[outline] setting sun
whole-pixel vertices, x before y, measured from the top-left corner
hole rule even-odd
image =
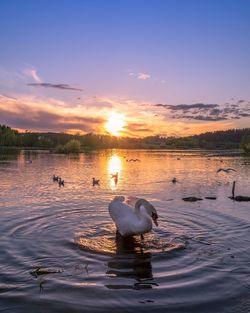
[[[105,125],[106,130],[112,135],[114,136],[118,136],[122,135],[119,133],[124,130],[124,126],[126,125],[125,118],[122,114],[117,113],[113,112],[112,111],[109,115],[109,117],[107,122]]]

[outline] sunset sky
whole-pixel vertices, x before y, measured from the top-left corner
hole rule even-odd
[[[158,134],[165,136],[182,136],[223,129],[250,127],[250,1],[244,0],[70,0],[1,0],[0,5],[1,18],[0,23],[1,48],[0,53],[0,123],[21,130],[65,132],[97,133],[138,137]]]

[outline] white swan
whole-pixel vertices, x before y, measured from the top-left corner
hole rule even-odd
[[[117,196],[109,203],[109,211],[110,215],[116,226],[119,233],[123,236],[127,236],[139,234],[141,235],[148,232],[152,230],[152,220],[157,227],[158,225],[157,221],[158,217],[156,210],[153,205],[146,200],[141,198],[142,199],[136,199],[135,206],[133,207],[125,203],[125,197],[121,196]]]

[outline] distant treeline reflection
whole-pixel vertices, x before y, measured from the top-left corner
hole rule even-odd
[[[74,135],[63,133],[54,133],[50,132],[44,133],[29,132],[21,133],[4,125],[0,125],[0,146],[30,147],[48,149],[54,149],[60,153],[78,152],[83,150],[92,149],[122,148],[129,149],[237,149],[242,148],[245,152],[250,153],[250,128],[240,129],[232,129],[224,131],[209,132],[198,135],[176,138],[178,137],[170,137],[152,136],[141,138],[117,137],[106,135],[99,135],[91,133],[83,135],[78,134]]]

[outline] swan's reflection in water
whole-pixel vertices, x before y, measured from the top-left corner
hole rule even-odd
[[[107,278],[109,281],[105,286],[110,289],[148,289],[157,286],[153,276],[151,263],[152,255],[161,254],[168,254],[185,248],[185,243],[176,241],[169,235],[167,240],[167,234],[162,234],[164,239],[162,240],[160,236],[150,233],[146,234],[143,242],[139,236],[129,237],[123,237],[118,234],[115,235],[115,227],[111,228],[107,226],[91,232],[78,234],[75,239],[75,243],[79,248],[94,254],[100,254],[109,257],[107,264],[108,268],[106,271]]]
[[[157,285],[154,280],[152,270],[151,257],[151,253],[143,251],[142,243],[139,237],[123,237],[117,234],[115,239],[116,247],[116,254],[108,262],[108,270],[106,273],[111,280],[112,278],[112,284],[106,284],[106,287],[110,289],[141,289],[152,288]],[[127,279],[126,283],[124,283],[124,279]],[[131,280],[129,285],[129,279]]]

